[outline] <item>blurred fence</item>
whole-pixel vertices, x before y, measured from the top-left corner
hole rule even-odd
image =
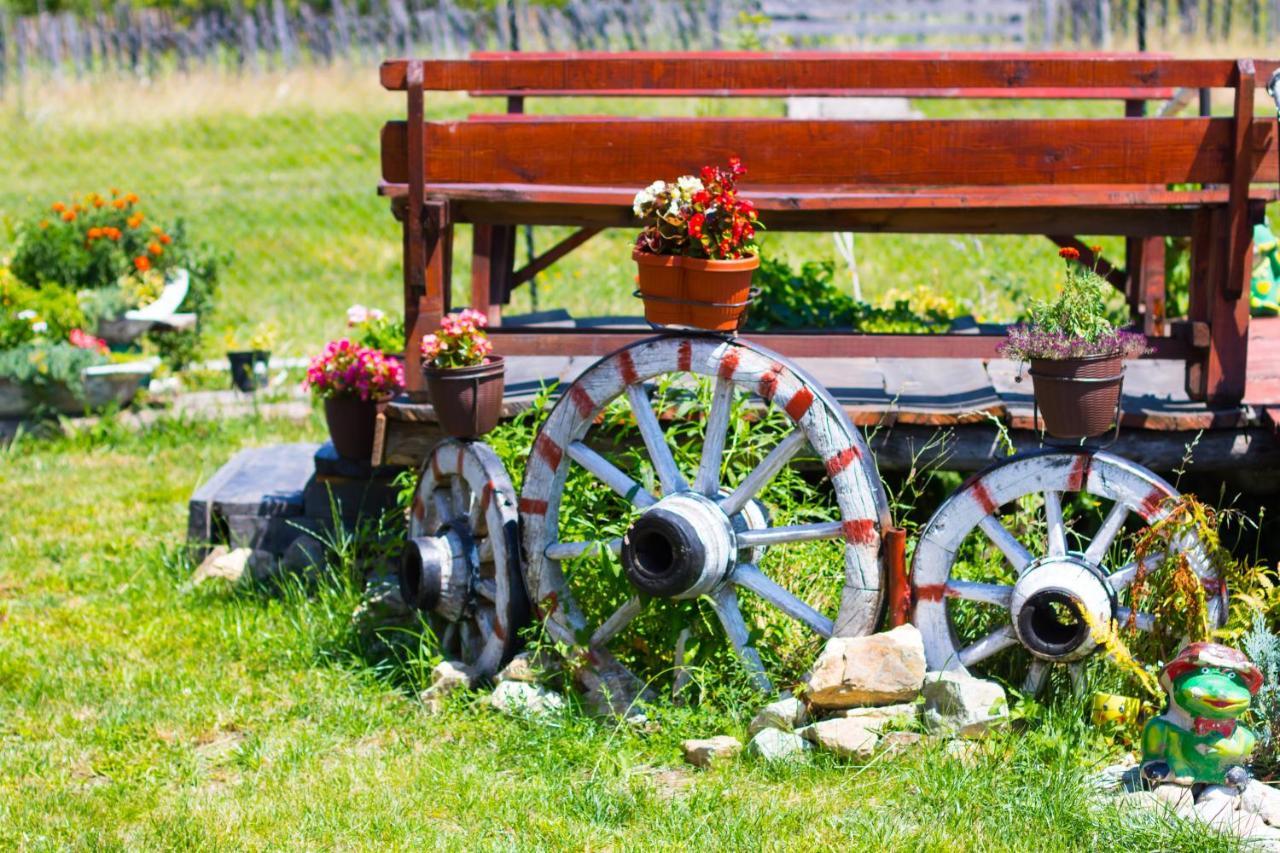
[[[200,12],[121,5],[88,17],[67,13],[20,16],[0,10],[0,86],[34,75],[58,78],[121,72],[138,76],[199,69],[256,71],[346,60],[365,62],[411,52],[433,56],[457,56],[484,49],[558,50],[644,50],[815,47],[1073,47],[1101,49],[1178,38],[1211,43],[1243,38],[1269,39],[1280,35],[1280,0],[900,0],[894,4],[870,0],[499,0],[492,4],[447,0],[327,0],[320,4],[265,0],[249,8],[239,0],[232,5]]]

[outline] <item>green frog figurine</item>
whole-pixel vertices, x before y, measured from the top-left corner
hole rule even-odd
[[[1239,722],[1262,684],[1262,673],[1243,653],[1216,643],[1194,643],[1187,646],[1163,668],[1160,680],[1170,699],[1165,712],[1147,722],[1142,735],[1143,762],[1142,775],[1152,784],[1170,783],[1187,786],[1198,784],[1228,784],[1242,789],[1249,777],[1245,766],[1253,750],[1256,738],[1253,732]]]

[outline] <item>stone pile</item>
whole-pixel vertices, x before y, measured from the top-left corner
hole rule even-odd
[[[1172,784],[1160,785],[1151,790],[1142,790],[1138,769],[1135,764],[1122,770],[1121,779],[1127,792],[1121,794],[1121,800],[1128,806],[1204,823],[1222,832],[1233,834],[1249,842],[1249,850],[1280,851],[1280,791],[1257,780],[1249,780],[1243,789],[1222,785],[1207,785],[1197,794],[1190,788]],[[1117,767],[1104,772],[1121,769]]]

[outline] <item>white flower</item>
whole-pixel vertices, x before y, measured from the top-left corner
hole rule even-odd
[[[347,311],[347,321],[349,326],[353,326],[365,323],[369,317],[369,311],[365,306],[358,304],[353,304]]]
[[[37,317],[37,313],[33,310],[28,309],[22,311],[17,314],[18,319],[25,320],[31,320]]]
[[[692,198],[694,194],[703,190],[704,186],[698,177],[691,175],[685,175],[677,179],[677,188],[680,194],[686,199]]]
[[[633,200],[633,211],[637,217],[643,217],[645,214],[645,209],[652,204],[656,197],[667,189],[667,185],[664,181],[658,180],[636,194]]]
[[[380,320],[384,317],[384,313],[380,309],[370,308],[368,311],[368,316],[369,320],[374,321]]]
[[[38,333],[42,333],[47,331],[47,324],[43,321],[37,321],[33,322],[31,327],[33,332]]]

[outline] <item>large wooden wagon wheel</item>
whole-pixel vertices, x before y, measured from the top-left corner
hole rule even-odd
[[[666,601],[706,597],[732,645],[760,688],[770,683],[739,607],[739,593],[746,590],[823,637],[864,634],[874,629],[882,603],[880,531],[889,521],[887,505],[871,455],[840,407],[817,383],[779,356],[747,342],[689,335],[648,339],[606,357],[585,372],[563,395],[537,436],[528,462],[520,502],[526,558],[526,582],[530,597],[553,639],[576,651],[585,688],[603,687],[624,692],[637,683],[609,648],[646,608],[662,607]],[[821,539],[843,540],[843,585],[838,600],[824,614],[760,570],[763,548]],[[828,521],[773,528],[755,497],[808,445],[833,489],[838,512]],[[647,390],[650,382],[664,377],[678,380],[705,376],[714,384],[696,470],[680,470]],[[561,498],[571,466],[580,466],[628,503],[625,534],[610,542],[562,541]],[[731,487],[722,481],[729,420],[736,395],[751,394],[782,410],[793,427],[749,474]],[[647,459],[656,475],[655,490],[647,490],[589,441],[588,434],[609,403],[625,398],[641,435]],[[575,558],[606,548],[618,557],[631,595],[607,616],[589,621],[574,596]]]
[[[493,675],[520,648],[520,631],[528,623],[529,609],[522,578],[515,490],[495,452],[484,443],[447,440],[435,446],[424,463],[409,519],[409,537],[402,556],[400,579],[402,595],[406,601],[424,612],[446,658],[463,661],[482,679]]]
[[[1065,665],[1078,681],[1085,659],[1100,648],[1088,623],[1130,625],[1145,633],[1157,629],[1152,614],[1133,611],[1129,593],[1140,568],[1130,555],[1116,559],[1114,546],[1130,517],[1149,526],[1166,516],[1175,489],[1152,472],[1107,452],[1049,451],[1019,456],[993,466],[973,478],[938,509],[918,543],[912,563],[916,624],[922,633],[930,669],[971,671],[1011,648],[1024,659],[1014,664],[1015,671],[1025,668],[1024,691],[1036,693],[1053,665]],[[1210,623],[1220,625],[1226,613],[1224,585],[1204,559],[1197,539],[1184,537],[1175,543],[1205,587]],[[1107,513],[1090,539],[1068,528],[1063,515],[1063,495],[1084,492],[1102,501]],[[987,539],[1003,554],[1004,566],[987,567],[989,577],[976,577],[974,566],[962,566],[962,546],[971,534]],[[1001,518],[1001,510],[1030,496],[1041,496],[1040,523],[1021,526],[1016,533]],[[990,618],[985,635],[961,639],[956,628],[956,607],[968,607],[971,623],[975,604]],[[1164,561],[1162,553],[1147,556],[1142,573],[1156,571]]]

